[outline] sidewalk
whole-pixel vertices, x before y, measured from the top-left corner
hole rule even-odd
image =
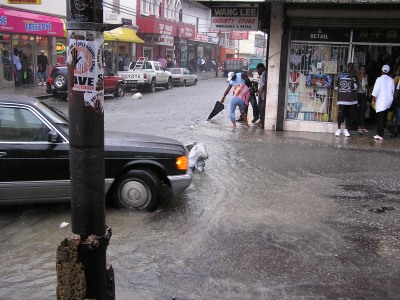
[[[216,78],[216,72],[214,71],[208,71],[204,72],[198,71],[197,73],[193,73],[198,76],[198,80],[206,80],[214,78]],[[219,78],[223,75],[221,74],[223,73],[219,72]]]
[[[372,138],[376,133],[376,128],[373,126],[369,128],[370,132],[360,135],[355,131],[351,131],[351,136],[347,138],[343,136],[335,138],[334,133],[295,132],[291,131],[276,132],[266,131],[266,138],[274,138],[286,140],[300,140],[304,142],[310,143],[310,146],[317,147],[332,146],[338,149],[344,149],[370,151],[380,151],[400,154],[400,137],[393,139],[390,138],[390,134],[386,129],[385,134],[385,140],[382,142],[377,142]],[[2,97],[4,99],[20,99],[26,97],[34,97],[40,99],[50,98],[52,96],[48,94],[47,95],[45,86],[27,85],[1,89]],[[197,75],[199,80],[208,80],[216,77],[215,71],[200,72]]]

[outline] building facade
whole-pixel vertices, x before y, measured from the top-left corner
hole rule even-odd
[[[400,5],[393,1],[353,1],[353,5],[338,4],[334,1],[320,1],[320,3],[307,4],[294,1],[270,3],[269,52],[267,59],[268,63],[266,117],[265,129],[332,133],[336,130],[337,112],[337,92],[334,87],[339,74],[346,70],[347,62],[353,62],[357,70],[359,65],[366,65],[369,81],[371,88],[379,75],[383,64],[390,64],[393,76],[400,66],[400,34],[399,25]]]

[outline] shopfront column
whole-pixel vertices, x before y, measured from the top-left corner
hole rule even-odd
[[[265,130],[275,130],[276,128],[278,106],[279,82],[280,73],[281,49],[283,30],[283,13],[284,3],[271,3],[271,14],[269,34],[269,51],[268,56],[267,93],[266,98],[265,125]]]

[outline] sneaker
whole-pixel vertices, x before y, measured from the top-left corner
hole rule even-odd
[[[337,129],[336,133],[335,131],[335,136],[339,137],[341,134],[341,130],[339,129]]]
[[[347,129],[344,129],[344,134],[347,138],[348,136],[349,138],[350,134]]]
[[[40,82],[39,81],[38,86],[41,86],[43,84]]]
[[[374,138],[376,141],[383,141],[384,139],[384,138],[378,135],[375,135]]]

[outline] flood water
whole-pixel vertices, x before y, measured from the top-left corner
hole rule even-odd
[[[196,141],[205,143],[209,155],[204,172],[194,174],[193,183],[183,195],[168,207],[152,213],[107,209],[107,224],[112,227],[113,234],[107,253],[108,264],[112,264],[115,272],[117,299],[198,299],[308,299],[313,298],[400,299],[400,233],[399,176],[400,162],[398,155],[388,152],[345,150],[326,142],[239,126],[235,132],[231,130],[227,109],[212,121],[204,122],[214,103],[223,93],[225,83],[221,80],[201,82],[195,87],[179,88],[147,95],[141,100],[111,98],[106,100],[106,128],[110,130],[133,131],[177,138],[185,142]],[[2,265],[0,280],[0,299],[56,299],[55,251],[60,242],[70,234],[71,227],[59,228],[61,221],[70,222],[70,211],[68,205],[1,206],[0,215],[0,258]],[[395,208],[380,214],[369,210],[383,206]],[[49,100],[65,112],[66,104],[57,100]]]

